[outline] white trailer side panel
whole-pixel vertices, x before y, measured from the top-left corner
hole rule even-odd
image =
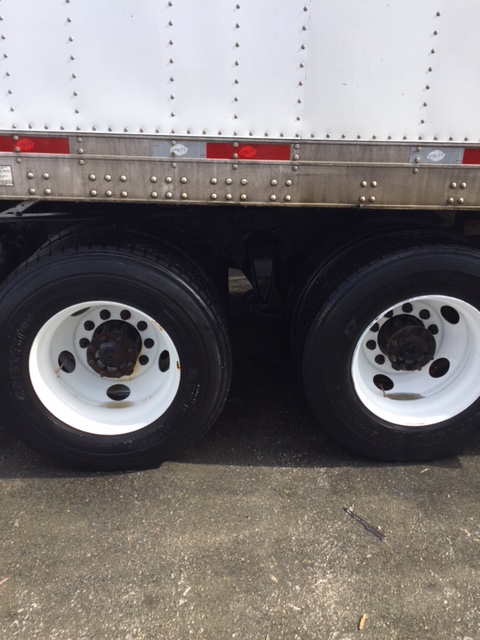
[[[480,122],[476,113],[480,98],[480,40],[477,33],[480,22],[480,3],[470,0],[238,0],[160,0],[2,0],[0,28],[0,130],[91,132],[159,135],[348,140],[397,140],[480,141]]]

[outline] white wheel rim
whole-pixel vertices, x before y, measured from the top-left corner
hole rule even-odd
[[[415,427],[432,425],[452,418],[468,408],[480,396],[480,312],[468,303],[452,297],[432,295],[411,298],[385,310],[370,324],[362,335],[354,351],[351,368],[352,379],[356,393],[363,405],[380,419],[402,426]],[[433,327],[436,346],[433,359],[418,370],[395,370],[390,359],[379,346],[380,334],[388,319],[385,314],[406,315],[403,309],[404,305],[412,305],[408,315],[421,319],[420,313],[424,316],[422,322],[426,329]],[[377,376],[386,376],[393,384],[392,389],[382,390],[384,379]],[[378,361],[382,356],[386,359],[382,365]]]
[[[40,401],[56,418],[73,428],[86,433],[109,436],[134,432],[147,426],[162,416],[172,403],[178,391],[181,373],[179,356],[171,337],[153,318],[133,307],[109,301],[92,301],[71,306],[56,314],[45,323],[35,338],[29,356],[29,372],[32,385]],[[140,336],[141,341],[135,360],[133,372],[127,375],[116,373],[116,377],[101,376],[87,361],[97,358],[98,352],[92,356],[84,345],[86,340],[91,341],[105,323],[100,314],[109,314],[108,321],[114,321],[117,328],[122,325],[129,325],[128,330]],[[73,372],[66,371],[70,366],[62,366],[58,356],[66,352],[74,356],[75,366]],[[92,330],[88,323],[95,325]]]

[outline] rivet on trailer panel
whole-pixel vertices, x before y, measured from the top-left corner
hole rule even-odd
[[[277,186],[278,182],[276,179],[272,179],[270,182],[271,185],[273,186]]]
[[[34,195],[36,193],[36,189],[34,188],[30,188],[29,190],[29,194],[32,195]]]
[[[300,158],[298,154],[296,154],[293,156],[293,160],[295,161],[298,161]]]
[[[238,166],[239,165],[236,164],[232,165],[233,170],[238,170]]]
[[[121,192],[121,197],[126,198],[128,196],[128,192],[124,191]]]
[[[210,196],[210,197],[212,200],[216,200],[217,199],[217,195],[216,193],[212,193]]]
[[[284,200],[288,202],[292,201],[291,200],[291,196],[289,195],[285,195]]]
[[[111,197],[113,195],[111,190],[107,190],[105,193],[105,194],[107,197]]]
[[[413,171],[414,174],[418,174],[419,170],[418,168],[414,168]]]
[[[172,162],[171,165],[172,168],[176,168],[177,167],[177,163],[176,162]]]
[[[43,179],[47,180],[51,177],[50,176],[49,174],[45,172],[45,173],[42,174]]]
[[[210,183],[214,185],[217,184],[217,178],[213,177],[212,179],[211,177]]]
[[[286,179],[285,185],[288,186],[292,186],[292,180],[288,179],[287,181]]]
[[[125,175],[121,175],[120,177],[120,181],[122,182],[126,182],[127,181],[127,177]]]
[[[271,195],[270,196],[270,201],[276,201],[277,197],[277,196],[273,194]]]
[[[468,137],[465,137],[464,140],[465,141],[467,142],[469,139]]]
[[[20,153],[20,148],[18,147],[14,147],[14,152],[16,153]]]
[[[366,201],[366,197],[365,196],[361,196],[359,199],[359,202],[364,203]]]
[[[83,148],[78,148],[77,151],[78,154],[83,154],[84,152]]]
[[[165,178],[165,182],[170,184],[172,181],[172,177],[168,176]]]
[[[156,191],[152,191],[154,192],[151,192],[151,197],[155,199],[158,198],[158,193]]]
[[[467,186],[466,182],[462,182],[460,185],[461,190],[462,189],[465,189]]]
[[[227,185],[231,185],[233,181],[231,178],[227,178],[225,181],[225,182]]]
[[[47,188],[44,190],[44,194],[48,196],[51,195],[52,192],[50,188]]]
[[[225,199],[229,201],[232,200],[232,194],[228,193],[227,193],[225,197]]]
[[[448,198],[447,202],[449,203],[447,204],[452,204],[454,203],[454,199],[455,198],[451,197],[449,198]]]
[[[298,171],[298,166],[294,165],[296,166],[293,166],[293,171],[296,172]]]
[[[104,176],[104,180],[108,182],[112,180],[112,179],[111,175],[107,174]]]
[[[34,174],[32,172],[28,172],[26,175],[26,176],[28,179],[32,179],[34,178]]]
[[[79,165],[83,165],[82,166],[85,164],[85,160],[81,159],[79,161]]]
[[[363,188],[367,187],[367,183],[368,185],[367,181],[364,180],[362,181],[360,186]]]
[[[124,130],[125,134],[126,133],[128,132],[128,128],[125,127]]]
[[[374,180],[371,183],[371,187],[374,188],[376,188],[378,186],[378,182]]]
[[[240,200],[245,201],[247,199],[247,195],[245,194],[241,194],[240,196]]]
[[[90,191],[90,195],[94,197],[97,196],[97,192],[98,194],[97,190],[93,189]]]
[[[463,197],[460,197],[457,202],[460,204],[464,204],[464,202],[465,202]]]
[[[156,183],[157,181],[157,177],[155,176],[151,176],[150,180],[152,183]]]
[[[94,174],[90,174],[89,176],[89,180],[91,181],[95,181],[96,180],[96,176]]]
[[[167,199],[171,199],[173,197],[173,193],[171,192],[166,192],[165,196],[166,196]]]
[[[187,183],[188,179],[185,177],[181,177],[180,182],[183,184]]]
[[[237,158],[238,160],[238,154],[236,153],[235,152],[232,156],[232,158],[236,160]]]
[[[243,186],[247,185],[248,184],[248,180],[244,178],[242,179],[240,180],[242,181],[240,181]]]

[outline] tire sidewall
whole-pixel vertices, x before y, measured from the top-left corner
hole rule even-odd
[[[378,418],[363,405],[355,391],[351,369],[355,349],[367,327],[386,310],[409,298],[427,295],[444,295],[460,299],[480,310],[480,301],[478,257],[467,253],[450,255],[446,261],[446,254],[429,249],[405,256],[405,260],[386,260],[380,265],[372,265],[362,272],[351,277],[347,285],[331,299],[314,322],[305,345],[302,364],[302,373],[305,391],[311,407],[337,439],[347,446],[367,456],[385,459],[424,459],[448,455],[462,448],[474,438],[480,429],[480,400],[478,399],[465,410],[449,420],[426,427],[401,427]]]
[[[30,441],[35,440],[34,446],[48,453],[58,453],[78,459],[107,456],[130,456],[134,462],[135,453],[162,448],[162,457],[167,457],[179,450],[194,437],[196,431],[201,432],[213,413],[224,385],[221,379],[222,365],[227,358],[227,346],[214,333],[211,313],[195,292],[170,270],[145,262],[139,269],[139,263],[123,256],[89,255],[53,260],[33,272],[22,280],[21,291],[17,292],[11,287],[4,291],[0,303],[0,359],[9,365],[0,372],[0,385],[10,391],[5,399],[5,413],[8,420],[17,422],[19,431],[26,430]],[[74,429],[65,424],[47,410],[36,395],[29,377],[29,354],[35,337],[44,324],[57,313],[74,304],[97,300],[117,302],[134,307],[155,319],[166,331],[176,346],[182,368],[177,394],[165,412],[149,425],[137,431],[117,436],[99,436]],[[220,389],[218,394],[205,393],[207,389]],[[59,269],[63,275],[59,282]]]

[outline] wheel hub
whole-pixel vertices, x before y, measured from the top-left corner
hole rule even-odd
[[[434,358],[436,347],[436,341],[431,332],[426,329],[422,321],[411,315],[397,315],[390,319],[382,326],[378,338],[378,343],[381,350],[389,359],[393,369],[407,371],[419,370]]]
[[[135,327],[128,323],[120,320],[110,320],[97,327],[87,348],[87,360],[90,367],[103,377],[118,378],[129,375],[133,372],[137,359],[142,348],[142,341],[139,333]]]

